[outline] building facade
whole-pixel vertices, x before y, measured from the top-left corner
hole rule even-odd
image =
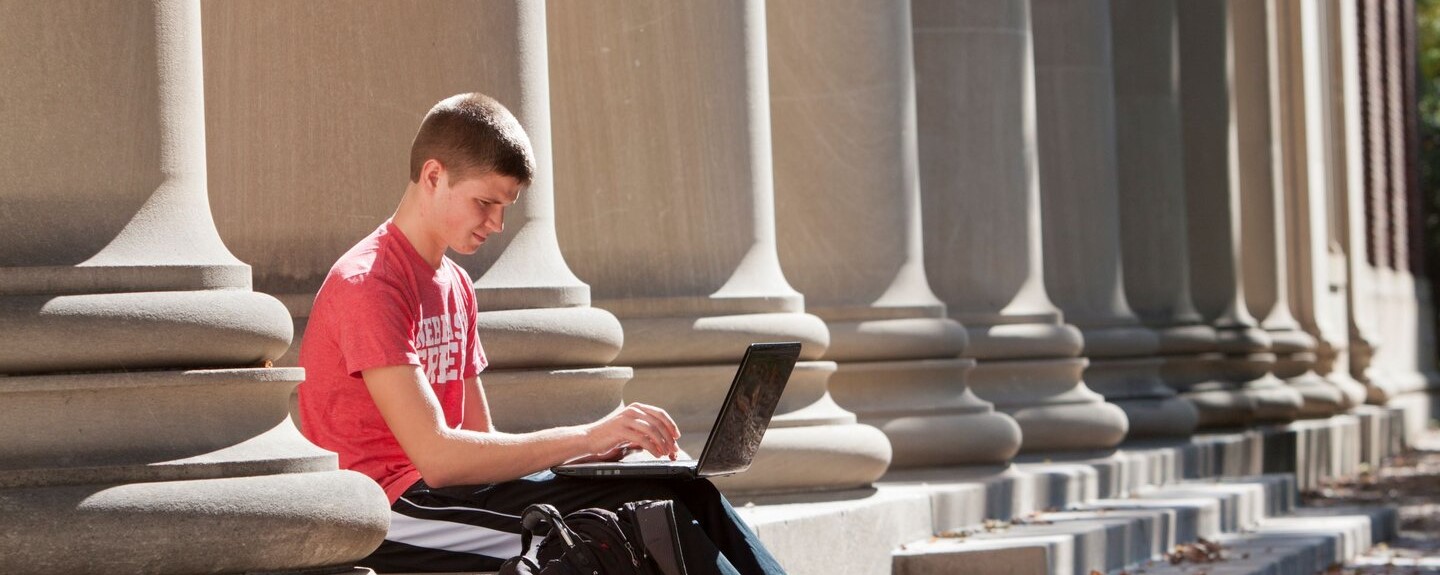
[[[538,154],[538,175],[489,246],[457,260],[474,278],[490,369],[482,375],[499,428],[513,432],[593,420],[629,400],[665,406],[697,451],[746,343],[802,341],[802,357],[752,471],[717,481],[729,493],[821,498],[912,473],[1001,481],[1022,461],[1114,456],[1131,445],[1184,444],[1198,436],[1339,420],[1332,440],[1350,447],[1318,475],[1350,473],[1426,423],[1439,386],[1417,167],[1413,0],[732,0],[709,2],[499,0],[242,2],[231,0],[0,2],[0,253],[0,550],[6,572],[117,570],[165,573],[292,570],[354,564],[383,538],[389,512],[379,488],[300,437],[289,409],[310,302],[334,259],[390,216],[406,183],[409,144],[422,115],[439,99],[467,90],[492,94],[520,117]],[[1025,506],[1002,495],[982,514]]]

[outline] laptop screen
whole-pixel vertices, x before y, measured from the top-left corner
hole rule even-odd
[[[748,469],[774,413],[800,352],[801,343],[762,343],[749,346],[727,395],[698,463],[698,474],[702,476],[726,475],[741,472]]]

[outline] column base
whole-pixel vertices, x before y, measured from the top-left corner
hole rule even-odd
[[[365,556],[381,541],[388,527],[389,511],[383,492],[369,477],[336,469],[336,456],[307,442],[287,417],[290,394],[304,373],[297,369],[229,369],[0,377],[0,526],[0,573],[85,573],[94,571],[161,573],[280,571],[348,564]]]
[[[1344,399],[1343,410],[1349,410],[1365,403],[1367,391],[1365,384],[1355,380],[1347,371],[1334,370],[1321,376],[1328,382],[1341,392]]]
[[[968,335],[969,344],[965,354],[970,357],[1001,360],[1032,358],[1074,357],[1079,355],[1084,345],[1083,337],[1080,331],[1072,326],[1061,323],[999,323],[991,325],[977,322],[968,322],[961,318]]]
[[[520,433],[556,427],[593,422],[609,414],[622,405],[626,383],[633,377],[633,371],[627,367],[603,367],[599,368],[554,370],[544,369],[487,371],[481,374],[494,425],[501,431]]]
[[[830,380],[830,389],[837,403],[856,413],[860,422],[879,428],[889,438],[894,453],[891,465],[896,468],[950,466],[1006,463],[1016,454],[1021,442],[1020,428],[1010,417],[994,411],[993,406],[975,396],[966,385],[966,374],[976,363],[969,359],[931,359],[923,360],[876,362],[841,362]]]
[[[836,320],[817,312],[826,321],[830,334],[830,344],[823,359],[840,362],[882,362],[900,360],[923,360],[931,358],[950,358],[958,356],[966,346],[967,336],[965,328],[952,319],[936,317],[869,318],[861,320]],[[885,310],[867,309],[858,311],[875,314]]]
[[[823,356],[831,341],[827,325],[818,317],[804,313],[781,312],[748,314],[663,317],[622,317],[620,321],[624,329],[624,345],[614,362],[619,365],[650,366],[709,364],[737,364],[748,344],[761,341],[797,341],[802,343],[801,360],[816,360]]]
[[[284,353],[292,337],[292,325],[281,302],[265,294],[237,289],[219,289],[204,291],[166,291],[69,295],[12,296],[0,294],[0,363],[0,374],[41,373],[84,371],[201,368],[220,366],[258,366]],[[10,273],[14,268],[0,268],[0,272]]]
[[[1300,375],[1285,379],[1286,384],[1297,391],[1301,395],[1303,403],[1298,415],[1300,419],[1326,418],[1338,414],[1345,410],[1348,399],[1339,387],[1312,371],[1308,371]]]
[[[1277,356],[1272,371],[1273,375],[1283,380],[1289,380],[1313,370],[1318,359],[1317,351],[1317,343],[1314,337],[1303,331],[1296,329],[1282,329],[1268,332],[1272,341],[1269,351]]]
[[[1123,440],[1128,430],[1128,422],[1121,408],[1105,402],[1103,397],[1089,389],[1080,378],[1087,363],[1083,358],[1007,361],[989,361],[981,358],[969,377],[970,387],[978,396],[995,404],[996,409],[1013,417],[1022,429],[1021,453],[1052,451],[1095,450],[1112,448]]]
[[[1219,429],[1241,427],[1260,424],[1288,423],[1296,419],[1303,403],[1299,394],[1275,378],[1239,384],[1217,382],[1213,385],[1198,385],[1181,395],[1194,404],[1199,414],[1199,429]]]
[[[478,313],[475,320],[492,369],[587,366],[609,365],[619,352],[625,340],[620,322],[606,310],[590,307],[567,307],[505,310]]]
[[[1393,398],[1431,390],[1440,391],[1440,374],[1429,374],[1410,369],[1396,369],[1383,366],[1372,365],[1365,372],[1367,383],[1367,402],[1378,405],[1387,405]]]
[[[347,470],[186,481],[108,485],[80,485],[0,489],[0,549],[0,571],[7,573],[92,573],[96,572],[174,574],[221,572],[292,572],[333,565],[352,564],[378,546],[388,528],[389,512],[383,493],[370,478]]]
[[[1215,348],[1217,336],[1213,327],[1203,324],[1190,324],[1155,326],[1151,326],[1159,338],[1158,355],[1175,355],[1204,353]]]
[[[1167,382],[1181,392],[1181,396],[1192,402],[1199,412],[1199,429],[1229,428],[1265,423],[1288,423],[1297,417],[1303,405],[1301,394],[1268,373],[1275,360],[1274,354],[1258,353],[1246,355],[1231,355],[1209,354],[1167,357],[1161,371]]]
[[[868,486],[881,477],[888,468],[892,453],[886,436],[875,427],[856,423],[786,427],[773,427],[768,430],[750,469],[743,473],[713,479],[715,485],[728,493],[777,493],[845,490]],[[699,445],[686,449],[698,455]]]
[[[852,488],[867,485],[882,476],[891,459],[891,446],[883,433],[873,427],[857,423],[856,415],[836,405],[828,390],[829,379],[837,368],[834,362],[806,361],[797,363],[750,471],[717,480],[717,484],[730,491],[761,492],[808,491]],[[681,448],[698,457],[737,369],[736,364],[718,365],[662,367],[637,367],[624,392],[625,401],[646,402],[667,409],[681,429]]]
[[[1160,335],[1150,328],[1138,325],[1118,325],[1105,327],[1094,327],[1080,326],[1083,335],[1084,345],[1083,354],[1093,360],[1097,358],[1143,357],[1155,355],[1160,346]]]
[[[1178,396],[1159,376],[1164,361],[1160,358],[1145,358],[1092,358],[1084,374],[1085,384],[1124,411],[1129,421],[1129,430],[1125,439],[1166,438],[1187,437],[1193,433],[1198,423],[1198,414],[1193,405]]]

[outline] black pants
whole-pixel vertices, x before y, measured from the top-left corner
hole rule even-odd
[[[392,507],[392,525],[384,543],[360,564],[380,572],[496,571],[504,560],[520,553],[520,514],[531,503],[549,503],[565,513],[588,507],[615,509],[626,502],[649,499],[672,499],[687,570],[691,575],[721,574],[725,575],[780,574],[783,570],[715,487],[707,480],[586,479],[559,477],[545,471],[513,481],[498,484],[431,488],[422,481],[411,487]]]

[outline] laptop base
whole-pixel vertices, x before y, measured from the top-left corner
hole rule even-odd
[[[679,478],[692,479],[698,477],[696,460],[681,460],[677,461],[634,462],[602,462],[569,464],[553,467],[552,471],[557,475],[571,477],[596,478]]]

